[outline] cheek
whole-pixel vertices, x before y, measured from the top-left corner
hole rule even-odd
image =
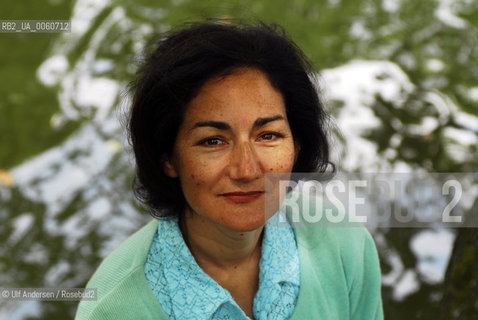
[[[210,168],[206,163],[201,162],[194,159],[186,159],[180,163],[180,169],[180,173],[179,173],[182,185],[184,186],[188,185],[197,187],[207,183],[208,177],[211,173]]]
[[[269,155],[263,160],[265,165],[264,168],[269,172],[290,172],[294,166],[295,158],[294,148],[287,148],[279,152],[273,153]]]

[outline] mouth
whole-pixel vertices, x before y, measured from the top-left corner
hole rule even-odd
[[[262,196],[265,192],[263,191],[252,191],[250,192],[237,192],[225,193],[221,195],[225,197],[225,198],[235,203],[246,203],[251,202],[257,199]]]

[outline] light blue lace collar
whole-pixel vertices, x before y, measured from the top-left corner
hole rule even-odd
[[[145,275],[155,295],[170,319],[249,319],[237,305],[228,291],[223,288],[201,269],[197,264],[184,241],[178,225],[177,219],[161,219],[144,267]],[[299,291],[300,275],[298,252],[293,231],[289,224],[280,224],[279,228],[275,222],[278,217],[277,213],[265,225],[262,246],[262,256],[260,262],[259,289],[255,296],[253,310],[254,316],[257,320],[268,319],[288,319],[294,310]]]

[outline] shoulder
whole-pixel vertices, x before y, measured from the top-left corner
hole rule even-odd
[[[148,285],[143,272],[143,266],[152,241],[157,229],[158,224],[158,220],[153,220],[132,235],[110,254],[105,258],[91,278],[87,285],[88,288],[97,288],[97,301],[82,301],[79,306],[76,317],[76,319],[125,319],[128,310],[128,306],[134,307],[134,303],[141,299],[143,303],[151,303],[155,301],[154,295],[152,297],[147,294],[152,294],[151,290],[144,290]],[[121,313],[119,318],[113,315]],[[101,318],[93,314],[102,314]]]
[[[374,241],[371,235],[366,228],[362,226],[344,227],[312,227],[314,226],[304,227],[294,227],[294,230],[299,250],[302,254],[302,257],[321,268],[329,268],[331,271],[336,269],[334,273],[339,273],[343,275],[350,290],[356,280],[363,277],[367,274],[380,280],[380,267],[378,255]]]
[[[355,256],[361,253],[363,249],[375,248],[375,244],[371,235],[367,229],[360,225],[335,226],[329,225],[325,226],[321,225],[306,225],[302,224],[299,226],[294,226],[294,230],[299,246],[303,246],[313,251],[316,247],[327,247],[343,255],[351,255]]]
[[[150,246],[157,229],[158,221],[153,220],[133,234],[122,243],[112,252],[105,258],[90,280],[88,285],[93,284],[97,285],[101,284],[103,289],[109,289],[126,277],[138,267],[142,267],[146,258]]]
[[[342,301],[347,301],[346,305],[350,319],[383,319],[381,296],[381,275],[379,259],[374,240],[366,228],[355,222],[349,222],[346,213],[341,217],[345,219],[338,223],[331,223],[325,216],[325,210],[331,208],[325,206],[306,206],[307,212],[304,219],[304,211],[299,211],[299,220],[292,223],[300,254],[302,269],[307,271],[303,276],[309,281],[319,278],[329,295],[342,297]],[[322,220],[307,221],[307,217],[318,217],[315,211],[321,210]],[[345,306],[336,304],[337,311]],[[329,305],[336,302],[329,301]]]

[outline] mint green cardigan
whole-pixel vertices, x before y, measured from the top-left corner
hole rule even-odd
[[[299,253],[301,271],[300,290],[296,308],[291,319],[334,319],[357,319],[362,320],[383,319],[381,293],[380,270],[376,248],[370,234],[362,227],[294,227]],[[91,319],[110,319],[114,320],[129,319],[168,319],[149,286],[143,270],[143,266],[159,222],[154,219],[126,240],[105,259],[87,284],[87,288],[97,288],[98,297],[97,301],[82,301],[79,305],[75,320]]]

